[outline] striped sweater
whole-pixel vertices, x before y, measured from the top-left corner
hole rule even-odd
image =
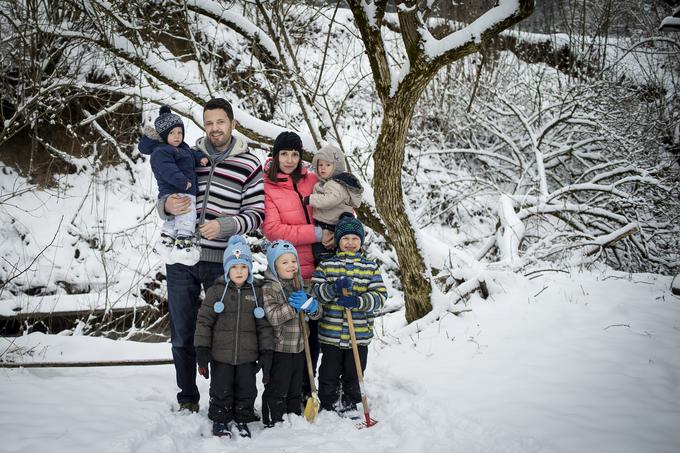
[[[258,229],[264,218],[264,189],[262,165],[259,159],[249,151],[246,143],[233,137],[231,148],[225,157],[217,158],[213,151],[210,167],[196,167],[198,183],[196,202],[198,222],[217,219],[220,223],[221,229],[220,239],[209,240],[203,237],[200,238],[201,252],[201,261],[216,262],[222,263],[224,250],[230,236],[236,234],[247,234]],[[203,136],[196,144],[198,149],[209,155],[209,145]],[[165,199],[160,199],[158,211],[162,218],[167,218],[163,206]]]
[[[348,326],[344,308],[336,303],[338,295],[335,294],[334,285],[335,280],[343,276],[347,276],[353,279],[353,293],[359,297],[359,306],[351,311],[358,345],[368,345],[373,336],[374,311],[381,309],[386,298],[386,291],[379,268],[376,262],[366,257],[363,253],[337,252],[334,256],[322,262],[316,269],[312,278],[313,292],[314,296],[322,303],[323,313],[319,323],[319,342],[343,348],[351,348]]]

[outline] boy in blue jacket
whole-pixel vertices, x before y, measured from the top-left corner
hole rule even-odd
[[[195,238],[197,178],[195,169],[197,165],[207,166],[208,158],[202,152],[192,149],[184,141],[184,126],[180,117],[172,112],[168,106],[162,106],[154,125],[158,137],[152,137],[154,131],[145,131],[138,146],[139,151],[147,155],[151,155],[150,163],[159,189],[159,197],[177,193],[188,195],[191,200],[191,209],[188,213],[172,217],[164,222],[159,243],[154,249],[166,264],[180,263],[187,265],[195,265],[200,257],[200,248]]]
[[[361,394],[350,341],[349,329],[345,309],[351,310],[362,371],[366,369],[368,350],[368,346],[373,336],[374,312],[381,309],[386,298],[386,291],[378,264],[363,253],[362,248],[365,234],[362,223],[350,214],[344,212],[336,225],[334,235],[338,249],[333,256],[321,262],[314,272],[312,279],[314,297],[322,304],[322,316],[319,322],[319,341],[321,345],[322,356],[319,374],[319,396],[322,410],[334,410],[340,413],[356,410],[356,403],[361,402]],[[342,396],[339,402],[340,384],[342,389]]]

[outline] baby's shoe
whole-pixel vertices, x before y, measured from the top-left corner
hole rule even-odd
[[[173,264],[175,261],[171,261],[171,257],[174,246],[176,239],[172,236],[162,232],[160,237],[153,249],[153,250],[165,264]]]
[[[175,263],[183,264],[189,266],[195,265],[200,259],[200,246],[194,237],[190,236],[180,236],[175,240],[170,259]]]

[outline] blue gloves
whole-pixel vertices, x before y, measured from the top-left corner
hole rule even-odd
[[[299,290],[294,292],[289,296],[288,301],[289,305],[294,308],[296,312],[300,310],[307,300],[309,298],[304,290]]]
[[[309,297],[303,290],[299,290],[292,293],[288,300],[289,305],[294,308],[296,312],[303,311],[306,313],[315,313],[318,309],[318,303],[316,299]]]
[[[316,313],[318,309],[318,303],[316,299],[317,298],[309,298],[301,307],[304,312],[308,314]]]
[[[337,304],[346,308],[353,309],[353,308],[357,308],[359,305],[359,300],[358,296],[352,295],[350,296],[340,296],[337,301]]]
[[[353,285],[353,281],[350,277],[344,276],[335,280],[334,284],[334,288],[336,295],[343,296],[345,291],[351,293]]]

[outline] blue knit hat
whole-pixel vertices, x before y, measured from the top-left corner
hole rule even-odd
[[[223,264],[226,282],[230,282],[229,273],[231,267],[237,264],[243,264],[247,266],[249,273],[246,282],[251,284],[253,280],[252,263],[252,253],[246,241],[241,236],[235,235],[229,239],[223,258]]]
[[[270,270],[277,280],[279,279],[275,264],[277,259],[282,255],[288,253],[294,254],[299,265],[299,258],[296,250],[292,243],[284,240],[278,240],[271,243],[263,243],[263,247],[265,251],[268,263],[268,269]],[[301,289],[303,286],[303,282],[298,269],[297,275]]]
[[[360,237],[361,245],[363,245],[365,233],[362,223],[351,214],[349,213],[342,213],[335,229],[334,237],[336,245],[339,244],[341,238],[348,234],[353,234]]]
[[[165,144],[167,142],[167,138],[170,132],[176,127],[181,127],[183,135],[185,134],[184,126],[181,118],[177,115],[172,113],[170,107],[163,105],[159,111],[159,115],[154,124],[156,131],[160,136]]]

